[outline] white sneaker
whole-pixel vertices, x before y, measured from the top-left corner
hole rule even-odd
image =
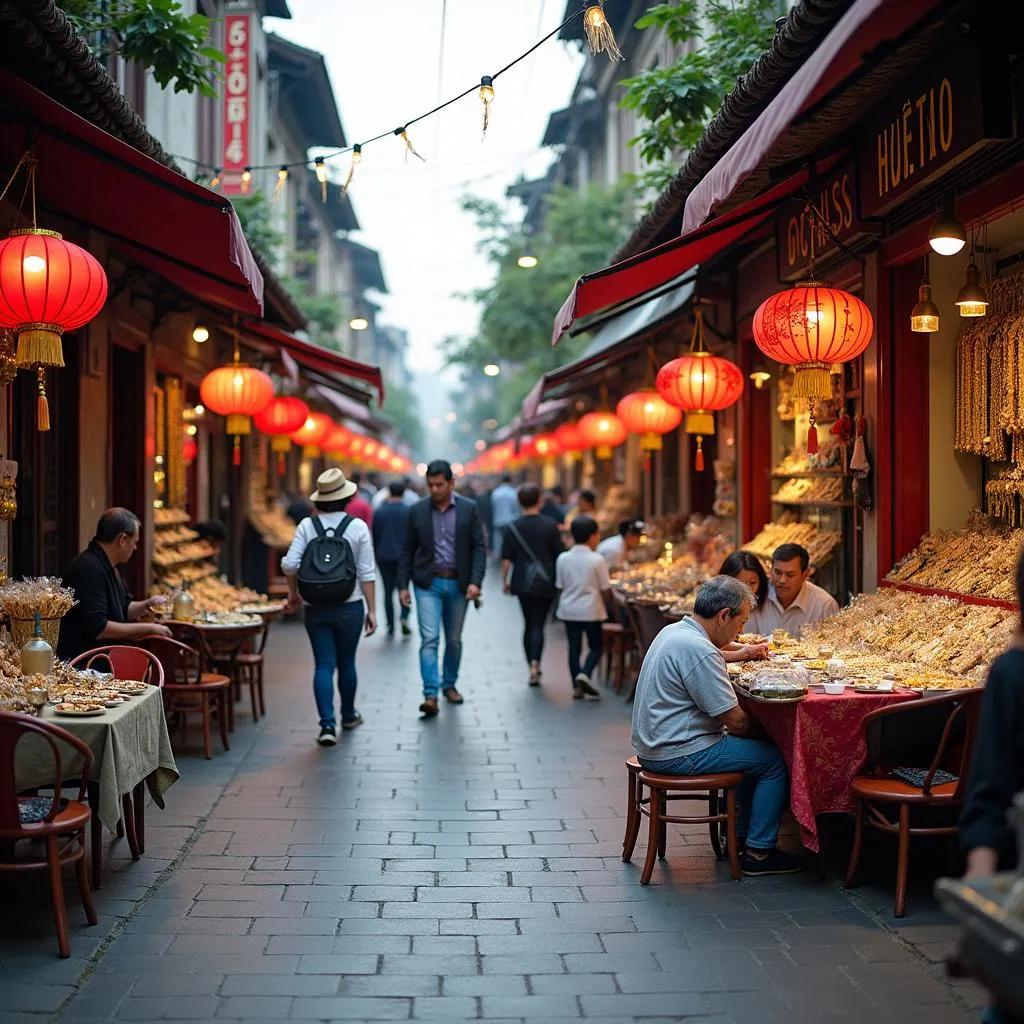
[[[337,745],[337,738],[335,729],[325,727],[321,729],[317,742],[322,747]]]

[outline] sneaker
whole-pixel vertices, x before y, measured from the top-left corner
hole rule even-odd
[[[364,720],[362,715],[357,712],[354,718],[346,721],[342,720],[342,729],[347,731],[352,730],[363,724]]]
[[[337,738],[335,728],[323,727],[318,737],[317,742],[322,747],[337,745]]]
[[[531,662],[530,665],[529,680],[529,684],[532,688],[540,685],[540,678],[541,674],[537,662]]]
[[[437,717],[439,710],[438,701],[436,697],[425,698],[419,707],[419,711],[424,718],[428,718]]]
[[[598,690],[592,686],[590,679],[586,674],[581,672],[575,677],[574,684],[574,699],[600,699],[600,694]]]
[[[403,621],[401,624],[401,631],[403,637],[408,637],[412,635],[412,631],[411,628],[407,622]]]
[[[753,877],[800,873],[803,869],[803,864],[800,858],[776,848],[768,852],[766,857],[759,859],[754,858],[749,852],[745,851],[741,857],[741,871],[744,876]]]

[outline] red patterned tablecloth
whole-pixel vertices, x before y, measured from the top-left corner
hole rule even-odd
[[[772,704],[754,700],[737,690],[743,708],[760,722],[783,754],[790,774],[791,810],[800,827],[803,845],[814,853],[819,850],[816,815],[853,811],[855,804],[849,785],[863,768],[867,752],[863,737],[863,720],[871,712],[883,706],[916,698],[915,694],[904,691],[881,695],[849,692],[837,697],[812,691],[803,701],[791,704]]]

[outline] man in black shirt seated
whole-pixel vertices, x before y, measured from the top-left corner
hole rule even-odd
[[[164,625],[138,621],[154,606],[164,603],[166,599],[160,596],[133,602],[117,567],[133,557],[139,542],[139,519],[124,508],[112,508],[103,513],[97,525],[96,536],[85,551],[72,560],[62,575],[64,584],[74,590],[77,603],[62,621],[58,653],[63,660],[70,660],[87,651],[106,644],[129,644],[144,636],[170,636],[170,630]]]

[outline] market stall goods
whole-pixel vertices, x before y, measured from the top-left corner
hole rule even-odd
[[[622,484],[616,484],[609,487],[602,496],[599,505],[593,517],[597,522],[602,536],[613,534],[622,520],[636,516],[639,505],[639,496]]]
[[[1013,571],[1024,544],[1024,530],[993,526],[979,513],[974,513],[965,529],[957,531],[938,531],[923,538],[919,546],[903,558],[890,572],[886,578],[893,582],[1012,602],[1016,597]]]
[[[819,567],[827,562],[835,549],[841,542],[841,534],[836,531],[822,530],[809,523],[794,522],[784,515],[779,522],[766,524],[756,536],[742,546],[743,550],[749,551],[766,560],[770,560],[774,551],[783,544],[794,543],[801,545],[809,552],[811,563]]]
[[[270,506],[265,508],[253,508],[248,514],[248,518],[253,527],[260,533],[262,541],[267,547],[277,550],[286,550],[290,545],[295,533],[296,525],[282,510],[275,506]]]
[[[773,502],[781,504],[810,504],[840,502],[843,498],[843,480],[841,476],[813,478],[809,477],[787,479],[772,497]]]

